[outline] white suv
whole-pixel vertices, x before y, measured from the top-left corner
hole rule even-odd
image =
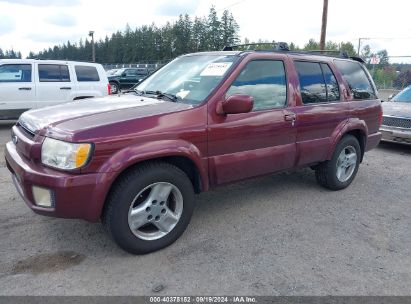
[[[110,94],[110,86],[105,72],[102,66],[99,64],[80,62],[47,60],[21,59],[5,59],[0,61],[0,120],[15,119],[19,117],[21,113],[29,109],[36,108],[92,97],[101,97]]]

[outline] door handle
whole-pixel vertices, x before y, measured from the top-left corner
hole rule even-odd
[[[21,87],[17,89],[21,90],[30,90],[33,88],[29,87]]]
[[[284,117],[285,121],[295,121],[296,119],[296,115],[294,114],[285,114]]]
[[[71,87],[61,87],[60,90],[71,90]]]
[[[296,118],[296,114],[292,113],[288,113],[284,114],[284,120],[287,121],[291,121],[292,126],[294,126]]]

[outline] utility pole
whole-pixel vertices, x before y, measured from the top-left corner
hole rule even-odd
[[[92,53],[92,62],[96,62],[95,57],[95,51],[94,36],[94,31],[89,31],[89,36],[91,37]]]
[[[328,6],[328,0],[324,0],[323,5],[322,24],[321,31],[320,46],[320,50],[324,50],[325,48],[326,32],[327,24]]]
[[[358,58],[360,55],[361,41],[362,40],[368,40],[371,38],[359,38],[358,43],[358,48],[357,52]]]

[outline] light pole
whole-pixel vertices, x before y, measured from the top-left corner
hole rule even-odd
[[[94,31],[89,31],[89,36],[91,37],[92,51],[92,62],[95,62],[95,52],[94,37]]]
[[[361,41],[362,40],[368,40],[371,38],[359,38],[358,42],[358,46],[357,55],[360,56]]]
[[[320,50],[324,50],[325,48],[326,32],[327,24],[328,6],[328,0],[324,0],[323,5],[322,24],[321,31],[320,46]]]

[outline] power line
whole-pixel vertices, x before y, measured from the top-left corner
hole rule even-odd
[[[371,37],[367,39],[378,40],[404,40],[411,39],[411,37]]]
[[[227,6],[221,9],[216,10],[218,13],[218,11],[222,11],[234,6],[235,6],[244,2],[248,0],[241,0],[239,1],[238,1]]]

